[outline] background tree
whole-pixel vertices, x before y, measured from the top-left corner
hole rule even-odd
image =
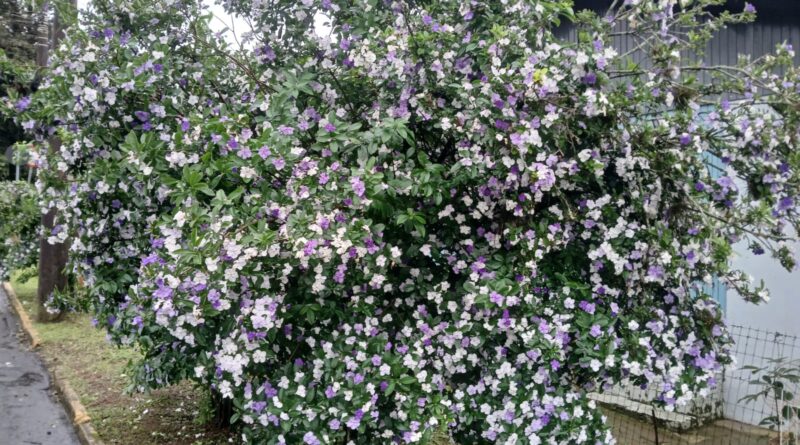
[[[20,0],[8,0],[0,3],[0,48],[5,52],[7,57],[22,64],[32,65],[36,56],[36,44],[42,36],[47,36],[47,20],[46,15],[41,8],[36,7],[35,2]]]
[[[33,3],[15,0],[9,0],[0,4],[0,98],[16,101],[29,95],[35,88],[35,82],[34,78],[36,55],[35,42],[47,39],[47,22],[41,10],[34,7]],[[22,128],[14,122],[13,116],[3,112],[0,116],[0,150],[5,165],[5,158],[6,150],[16,142],[22,139]],[[4,167],[0,177],[6,176],[6,169]]]

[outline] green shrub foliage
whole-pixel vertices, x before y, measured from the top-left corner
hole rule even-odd
[[[754,8],[713,14],[711,0],[626,0],[604,15],[574,11],[566,1],[423,1],[329,0],[225,2],[253,24],[241,45],[228,45],[208,28],[209,17],[194,1],[154,1],[99,1],[67,34],[47,81],[18,119],[42,140],[54,133],[64,142],[58,152],[37,157],[45,201],[60,212],[51,242],[71,241],[72,265],[85,278],[86,302],[115,342],[138,345],[145,357],[133,370],[134,386],[141,390],[189,379],[234,402],[234,421],[246,441],[271,444],[427,443],[441,431],[460,443],[545,444],[613,443],[600,411],[585,395],[621,382],[653,386],[667,409],[708,393],[723,365],[730,362],[729,339],[717,303],[701,290],[715,275],[749,301],[764,302],[769,294],[727,264],[735,242],[795,267],[790,247],[798,220],[798,99],[792,47],[782,45],[770,56],[736,66],[707,66],[679,55],[704,46],[722,26],[754,20]],[[636,51],[623,53],[613,45],[621,28],[637,43]],[[558,26],[575,28],[572,41],[560,37]],[[721,173],[710,173],[708,158],[721,162]]]
[[[35,187],[31,184],[19,181],[0,181],[0,280],[8,280],[12,271],[29,267],[34,265],[38,262],[40,209]]]

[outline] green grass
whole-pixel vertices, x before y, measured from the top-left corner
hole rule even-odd
[[[106,444],[137,445],[147,443],[172,444],[207,444],[228,443],[225,432],[201,425],[197,421],[201,414],[205,400],[201,393],[187,383],[161,389],[145,394],[125,394],[124,390],[128,384],[126,368],[129,361],[138,358],[139,354],[135,349],[114,346],[107,341],[104,332],[92,327],[90,316],[83,314],[68,314],[63,321],[55,323],[36,323],[36,296],[38,284],[36,278],[20,283],[18,271],[12,275],[11,284],[25,309],[31,317],[42,342],[39,351],[49,368],[68,381],[80,398],[92,419],[92,424]]]

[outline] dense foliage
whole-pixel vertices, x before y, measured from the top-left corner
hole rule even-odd
[[[32,68],[32,60],[10,59],[1,48],[0,50],[0,102],[4,105],[0,107],[0,179],[5,179],[7,175],[8,161],[6,157],[6,149],[24,138],[23,129],[19,123],[15,122],[14,115],[23,108],[17,106],[26,104],[27,98],[20,103],[21,98],[27,97],[34,88],[34,72]]]
[[[16,181],[0,181],[0,281],[8,280],[12,271],[35,265],[38,259],[40,210],[38,196],[32,184]]]
[[[755,252],[773,254],[787,269],[795,266],[788,244],[798,224],[798,97],[792,47],[780,46],[772,56],[731,67],[707,67],[680,56],[682,51],[699,51],[721,26],[754,19],[754,8],[712,15],[712,0],[625,1],[602,18],[559,1],[496,2],[332,0],[226,2],[227,7],[249,18],[255,28],[242,48],[229,48],[207,28],[208,18],[193,1],[132,2],[104,0],[83,15],[83,27],[68,31],[47,82],[18,119],[42,140],[54,133],[64,142],[57,153],[38,157],[46,203],[60,211],[50,242],[71,241],[72,263],[87,285],[83,299],[117,343],[136,344],[145,355],[132,374],[139,390],[191,379],[232,401],[243,438],[260,443],[426,443],[436,431],[448,431],[458,443],[612,443],[599,409],[584,395],[623,381],[654,386],[668,409],[707,392],[729,358],[729,339],[717,304],[701,290],[716,275],[748,300],[766,301],[768,293],[728,266],[733,244],[747,239]],[[622,55],[612,45],[620,23],[638,46]],[[560,22],[572,22],[579,38],[564,41],[554,33]],[[315,15],[329,19],[330,32],[314,32]],[[711,175],[707,157],[720,159],[724,172]]]

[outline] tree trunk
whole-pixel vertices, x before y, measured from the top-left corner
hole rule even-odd
[[[47,239],[52,232],[56,215],[56,209],[50,209],[42,218],[43,233],[40,239],[39,268],[39,279],[37,295],[38,310],[37,319],[42,322],[50,322],[62,320],[63,316],[61,312],[51,312],[47,310],[46,304],[54,292],[63,292],[67,287],[68,282],[65,270],[68,258],[68,242],[50,246]],[[64,24],[56,11],[53,23],[51,45],[54,50],[64,35]],[[39,44],[37,48],[37,65],[42,68],[46,67],[48,62],[48,46]],[[60,148],[60,140],[56,136],[50,140],[49,149],[52,153]],[[76,7],[76,0],[71,0],[72,7]]]
[[[212,421],[215,427],[227,429],[231,427],[231,422],[230,422],[234,412],[234,408],[232,399],[222,397],[220,393],[212,389],[210,395],[212,407],[214,411],[214,415]]]
[[[48,311],[46,304],[54,292],[61,292],[66,289],[68,283],[65,269],[68,257],[68,243],[52,245],[46,240],[53,229],[56,214],[56,210],[51,208],[42,218],[43,234],[40,239],[39,278],[37,295],[38,309],[37,319],[41,322],[53,322],[61,320],[64,314],[60,311],[56,312]]]

